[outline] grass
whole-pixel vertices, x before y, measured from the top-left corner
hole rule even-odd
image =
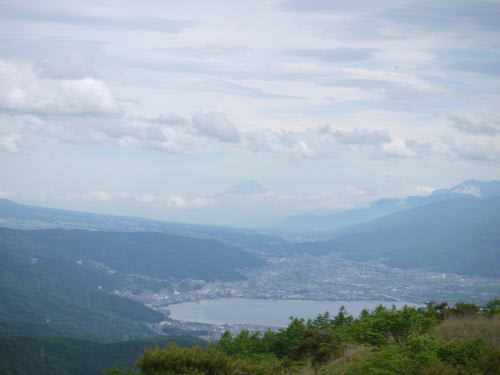
[[[438,339],[446,342],[458,340],[467,340],[482,337],[486,343],[497,348],[500,348],[500,316],[495,316],[490,317],[480,316],[466,316],[462,317],[458,316],[450,317],[445,320],[435,328],[435,334]]]

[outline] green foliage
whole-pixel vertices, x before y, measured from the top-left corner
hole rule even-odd
[[[496,315],[500,315],[500,298],[495,298],[486,303],[486,304],[482,309],[483,312],[487,315],[491,316]]]
[[[313,366],[326,364],[333,359],[339,358],[344,353],[344,346],[339,336],[338,336],[330,329],[325,328],[321,329],[307,329],[304,333],[303,338],[290,354],[290,358],[300,361],[306,359],[310,361]]]
[[[470,303],[459,302],[457,303],[456,303],[454,307],[450,308],[448,308],[444,311],[445,315],[462,316],[460,317],[469,316],[476,316],[480,309],[480,307]]]
[[[203,340],[192,337],[171,336],[171,337],[137,341],[131,341],[103,344],[84,340],[69,338],[0,337],[0,374],[15,375],[101,375],[105,369],[113,367],[120,367],[124,370],[114,369],[115,373],[122,374],[132,374],[133,363],[147,348],[162,347],[170,343],[190,347],[196,345],[203,345]]]
[[[290,323],[287,328],[274,332],[270,330],[263,334],[258,332],[252,333],[243,331],[233,338],[229,332],[224,333],[218,344],[219,348],[228,354],[236,357],[248,359],[256,363],[263,362],[274,362],[281,361],[282,366],[288,368],[300,364],[309,363],[315,366],[324,364],[331,360],[341,356],[345,347],[341,335],[336,333],[334,327],[339,328],[345,325],[354,318],[345,315],[345,309],[341,308],[338,315],[331,318],[329,313],[321,314],[315,319],[306,322],[302,319],[290,318]]]
[[[232,374],[263,375],[277,374],[281,369],[272,363],[262,363],[256,364],[240,359],[236,359],[228,355],[218,348],[210,347],[205,351],[198,347],[190,349],[180,348],[174,345],[171,345],[165,349],[155,349],[146,351],[142,357],[136,364],[144,375],[228,375]]]
[[[345,306],[341,306],[337,315],[333,317],[330,317],[330,313],[328,311],[324,314],[320,314],[313,320],[309,319],[307,322],[307,327],[315,329],[330,328],[334,329],[337,328],[351,325],[354,321],[354,317],[348,314]]]
[[[459,342],[461,341],[448,342],[444,344],[439,348],[438,353],[441,360],[445,363],[450,364],[456,367],[471,368],[476,368],[480,365],[481,360],[488,351],[487,345],[486,345],[481,338]]]
[[[142,322],[133,320],[88,306],[81,303],[74,303],[37,292],[4,287],[0,287],[0,334],[7,335],[17,335],[68,336],[84,338],[101,341],[114,341],[152,336],[153,332]]]
[[[140,375],[140,372],[132,370],[123,369],[119,368],[112,368],[105,371],[104,375]]]
[[[382,306],[378,306],[373,312],[369,314],[365,313],[361,318],[352,324],[351,330],[353,338],[359,343],[379,347],[395,343],[398,344],[406,342],[410,335],[418,335],[428,333],[437,322],[433,317],[429,317],[420,310],[414,307],[405,306],[400,310],[393,309],[389,310]]]
[[[348,316],[342,308],[336,316],[326,313],[306,322],[302,319],[291,318],[289,326],[276,332],[270,330],[264,333],[243,331],[234,337],[228,332],[224,333],[216,347],[212,347],[207,351],[196,349],[187,350],[171,347],[165,350],[148,351],[137,364],[145,375],[171,375],[283,374],[308,373],[331,375],[492,375],[500,373],[500,348],[487,344],[481,339],[441,341],[432,334],[441,316],[444,320],[440,325],[445,325],[449,316],[479,316],[487,314],[488,305],[481,309],[474,305],[459,303],[452,307],[445,304],[430,303],[424,308],[404,307],[398,310],[394,306],[391,310],[380,306],[371,311],[364,310],[357,319]],[[494,321],[491,317],[482,317],[471,322]],[[359,345],[352,351],[352,344]]]

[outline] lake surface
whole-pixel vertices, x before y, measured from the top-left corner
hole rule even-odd
[[[224,324],[240,324],[275,327],[284,327],[288,325],[290,316],[305,318],[314,318],[319,314],[328,311],[335,316],[343,304],[349,313],[357,317],[364,308],[372,309],[380,304],[390,307],[394,304],[399,308],[405,305],[414,306],[419,306],[418,304],[403,302],[381,301],[326,301],[304,300],[281,300],[237,298],[219,298],[217,299],[209,299],[192,302],[187,302],[165,306],[162,309],[170,311],[170,317],[175,320],[213,324],[217,325]]]

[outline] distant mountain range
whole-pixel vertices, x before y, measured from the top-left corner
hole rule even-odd
[[[195,238],[215,239],[232,246],[257,249],[264,248],[278,251],[286,249],[287,245],[286,241],[277,236],[255,230],[211,225],[205,225],[163,221],[132,217],[107,215],[65,210],[20,204],[6,199],[0,199],[0,227],[5,227],[13,229],[74,229],[129,232],[157,232]],[[247,186],[249,192],[257,190]]]
[[[318,255],[334,251],[342,253],[347,258],[360,261],[379,260],[392,266],[406,268],[425,268],[432,271],[500,277],[500,196],[481,198],[469,195],[460,198],[438,201],[404,210],[367,222],[345,228],[329,240],[303,243],[298,247],[303,251]]]
[[[469,180],[449,189],[443,189],[437,190],[427,196],[410,196],[405,198],[383,199],[376,201],[367,208],[344,211],[335,213],[328,215],[297,215],[289,217],[275,224],[270,230],[274,232],[290,235],[324,238],[331,237],[340,229],[379,218],[393,213],[441,201],[453,199],[458,199],[471,196],[479,198],[487,198],[496,196],[500,196],[500,181],[492,181],[486,182],[473,180]]]

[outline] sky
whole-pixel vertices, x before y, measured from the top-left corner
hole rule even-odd
[[[379,198],[429,194],[434,189],[450,187],[468,179],[500,180],[500,0],[370,0],[348,1],[332,0],[178,1],[0,0],[0,196],[22,203],[77,210],[198,223],[246,226],[266,225],[289,215],[307,213],[322,214],[365,206]],[[268,191],[253,195],[223,194],[228,188],[246,180],[255,180]]]

